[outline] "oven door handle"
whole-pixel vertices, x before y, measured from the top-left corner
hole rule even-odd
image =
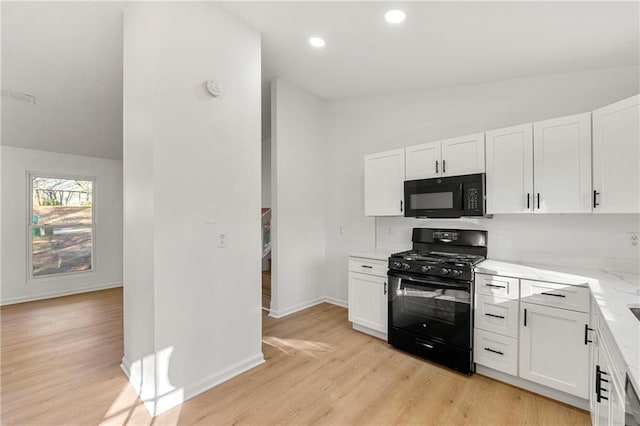
[[[389,271],[387,275],[391,278],[398,278],[398,283],[397,288],[398,290],[402,289],[402,282],[405,281],[419,285],[428,286],[439,286],[445,289],[458,289],[468,291],[470,286],[452,283],[438,281],[427,278],[423,279],[418,279],[415,277],[393,271]]]

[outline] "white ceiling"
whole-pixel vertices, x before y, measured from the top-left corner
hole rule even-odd
[[[26,93],[36,97],[35,105],[2,97],[2,144],[26,148],[114,159],[122,159],[122,125],[123,15],[121,6],[108,3],[2,2],[2,89]]]
[[[223,3],[223,7],[262,33],[264,73],[268,77],[279,76],[325,99],[335,99],[424,88],[471,84],[524,77],[639,64],[639,2],[469,2],[237,2]],[[383,17],[385,11],[396,6],[407,12],[406,22],[396,26],[386,23]],[[328,42],[323,49],[312,48],[307,41],[311,35],[319,35]]]

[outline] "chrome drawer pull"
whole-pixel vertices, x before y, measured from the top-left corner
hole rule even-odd
[[[506,286],[503,286],[491,284],[486,284],[484,285],[488,287],[501,288],[506,288]]]
[[[366,268],[371,269],[374,267],[367,265],[361,265],[362,268]]]
[[[505,319],[505,317],[503,316],[493,314],[489,313],[485,313],[486,316],[494,317],[496,318]]]

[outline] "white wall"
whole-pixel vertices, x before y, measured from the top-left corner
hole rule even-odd
[[[125,12],[124,108],[125,260],[124,280],[125,294],[125,368],[152,412],[159,413],[263,361],[261,350],[261,283],[260,164],[261,160],[260,85],[260,36],[211,3],[129,3]],[[224,85],[224,94],[216,99],[205,94],[202,83],[211,77]],[[215,223],[205,223],[205,206],[215,206]],[[227,248],[217,248],[217,232],[227,232]]]
[[[122,285],[122,161],[112,160],[1,146],[2,226],[2,270],[1,303],[7,304]],[[56,174],[91,176],[96,178],[95,218],[96,222],[95,247],[95,272],[40,278],[27,282],[27,243],[28,205],[27,172],[42,172]]]
[[[327,259],[327,293],[330,298],[347,300],[347,255],[350,251],[374,247],[376,243],[375,218],[363,217],[363,155],[522,123],[588,111],[639,92],[639,68],[630,67],[518,79],[471,86],[464,86],[334,101],[328,103],[328,195],[326,245]],[[491,224],[489,236],[491,254],[503,256],[510,250],[508,240],[519,239],[513,235],[527,228],[523,218],[496,217]],[[567,216],[571,219],[541,218],[533,229],[560,230],[565,222],[571,222],[575,216]],[[545,248],[537,246],[526,249],[517,243],[518,258],[535,258],[549,260],[544,255]],[[583,229],[599,226],[604,232],[609,229],[605,218],[589,217],[577,219]],[[406,238],[407,223],[379,219],[381,229],[398,227],[396,238]],[[627,220],[615,216],[610,219],[616,222],[613,228],[620,232],[633,231],[633,219]],[[386,245],[388,241],[380,236],[379,244]],[[444,226],[445,222],[437,221],[435,226]],[[570,232],[577,233],[579,229],[572,227]],[[500,237],[506,242],[497,242]]]
[[[272,207],[271,184],[271,138],[269,137],[262,141],[261,162],[261,170],[262,192],[262,207]]]
[[[122,57],[123,17],[121,6],[115,2],[101,2],[81,1],[71,2],[3,2],[2,28],[2,89],[16,91],[36,96],[35,104],[3,98],[3,113],[1,119],[3,127],[3,144],[23,148],[122,160]]]
[[[273,175],[272,202],[273,208],[272,225],[272,246],[273,250],[272,275],[272,294],[270,315],[279,317],[323,300],[326,293],[325,282],[325,220],[327,171],[326,166],[326,103],[321,99],[276,77],[272,82],[271,102],[272,126],[272,171]]]

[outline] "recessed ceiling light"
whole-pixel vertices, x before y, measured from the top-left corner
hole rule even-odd
[[[321,48],[319,47],[324,47],[326,43],[324,42],[326,41],[319,37],[313,37],[309,38],[309,44],[315,47]]]
[[[386,12],[385,16],[385,20],[390,23],[395,24],[396,24],[400,23],[404,21],[406,17],[406,14],[401,10],[397,9],[393,9]]]

